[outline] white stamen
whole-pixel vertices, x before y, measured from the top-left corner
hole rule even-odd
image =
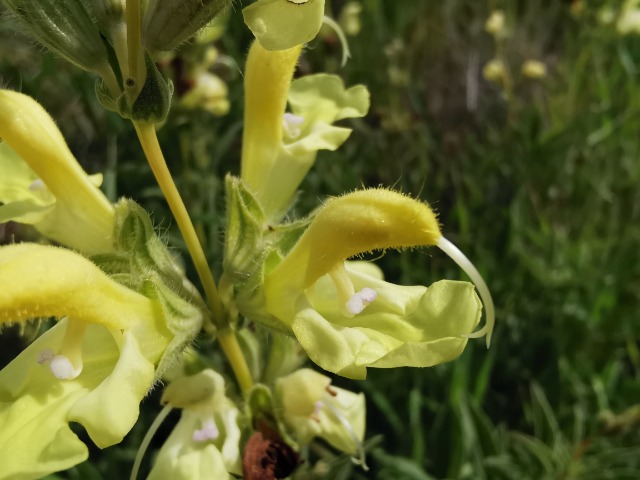
[[[327,25],[335,31],[341,44],[342,48],[342,55],[341,66],[344,67],[351,55],[347,39],[342,29],[338,23],[330,17],[324,15],[323,19],[323,23]]]
[[[456,246],[444,237],[442,235],[437,242],[437,246],[453,260],[471,279],[478,291],[484,305],[486,320],[486,324],[479,330],[465,336],[468,338],[477,338],[486,335],[486,341],[487,349],[490,345],[491,339],[495,321],[495,316],[493,300],[489,290],[481,275],[470,261]]]
[[[165,405],[158,415],[157,415],[144,437],[137,452],[130,477],[130,480],[136,480],[145,453],[153,438],[153,437],[161,425],[172,410],[171,405]]]
[[[309,416],[309,418],[317,422],[318,423],[320,423],[320,417],[319,417],[321,409],[324,407],[324,403],[320,400],[314,403],[314,410]]]
[[[54,376],[59,379],[64,380],[69,380],[74,379],[78,377],[82,371],[82,365],[76,369],[72,363],[66,356],[62,355],[55,355],[52,359],[49,367]]]
[[[365,471],[370,470],[366,463],[366,453],[362,444],[362,443],[356,434],[352,426],[345,416],[335,407],[329,403],[317,402],[316,405],[320,404],[330,410],[333,415],[337,418],[347,431],[355,443],[358,451],[358,457],[352,457],[351,459],[353,463],[360,466]]]
[[[201,442],[209,440],[216,440],[219,436],[219,431],[213,417],[209,417],[203,423],[202,428],[194,431],[192,436],[192,440],[197,442]]]
[[[300,127],[304,121],[304,118],[287,112],[283,116],[283,128],[286,136],[290,139],[295,139],[299,137],[301,133]]]
[[[55,356],[54,352],[49,347],[38,354],[37,361],[37,363],[41,365],[50,363],[51,361]]]
[[[373,289],[366,287],[360,291],[353,294],[349,300],[345,304],[347,311],[355,315],[361,313],[365,307],[375,300],[377,296],[377,292]]]
[[[37,178],[39,179],[36,179],[29,185],[28,189],[32,191],[37,191],[46,189],[46,186],[42,180],[43,179]]]

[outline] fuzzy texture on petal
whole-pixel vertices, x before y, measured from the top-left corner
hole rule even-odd
[[[167,326],[167,318],[159,300],[149,298],[114,281],[89,260],[74,252],[57,247],[28,244],[17,244],[0,247],[0,322],[21,321],[40,316],[73,316],[73,322],[87,325],[77,337],[77,330],[67,328],[68,320],[62,320],[27,348],[0,372],[0,478],[39,478],[49,473],[66,469],[86,459],[88,450],[69,428],[69,421],[82,424],[94,443],[101,448],[119,443],[136,422],[141,401],[153,384],[156,374],[156,365],[160,364],[175,337]],[[83,367],[77,378],[61,380],[55,377],[45,360],[44,351],[65,356],[64,349],[76,344]]]
[[[383,281],[376,270],[370,275],[351,268],[336,277],[336,271],[346,259],[369,251],[437,244],[441,235],[435,215],[429,206],[399,193],[384,189],[369,189],[330,199],[316,214],[305,232],[280,263],[265,275],[264,289],[267,308],[272,315],[289,327],[310,358],[322,368],[349,378],[365,379],[367,367],[388,368],[402,366],[427,367],[451,360],[462,352],[467,341],[464,336],[470,333],[479,320],[482,307],[472,284],[464,282],[440,281],[428,288],[420,286],[398,286]],[[366,289],[375,293],[376,298],[359,313],[349,314],[344,307],[344,285],[352,289],[351,294]],[[336,287],[337,277],[343,286]]]
[[[158,303],[115,282],[90,261],[78,254],[62,248],[32,244],[14,244],[0,248],[0,282],[3,286],[0,290],[0,323],[25,320],[39,316],[72,317],[118,329],[132,328],[135,324],[151,324],[159,312]]]
[[[322,276],[331,271],[336,265],[350,257],[375,250],[436,244],[441,235],[436,216],[428,205],[391,190],[378,188],[352,192],[343,196],[329,199],[315,216],[306,231],[280,264],[265,276],[265,289],[268,307],[271,313],[286,323],[290,323],[296,310],[302,306],[296,304],[296,299]]]

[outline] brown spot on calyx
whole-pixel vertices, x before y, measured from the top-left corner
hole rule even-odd
[[[255,432],[249,439],[244,447],[243,456],[243,470],[244,480],[270,480],[283,479],[291,475],[302,462],[300,456],[287,443],[276,437],[265,436],[260,432]]]

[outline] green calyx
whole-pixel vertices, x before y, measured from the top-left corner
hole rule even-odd
[[[160,123],[165,120],[170,108],[173,91],[173,84],[170,80],[166,80],[159,71],[148,53],[145,56],[146,75],[144,83],[137,96],[132,100],[126,91],[116,96],[112,94],[108,84],[103,80],[96,80],[96,96],[104,108],[118,113],[121,117],[135,121],[154,123]]]
[[[168,51],[173,49],[191,37],[199,30],[204,27],[213,19],[231,5],[232,0],[150,0],[145,11],[142,28],[143,44],[150,52]]]
[[[221,282],[221,293],[228,304],[233,302],[242,314],[254,320],[260,319],[262,323],[282,331],[282,325],[267,313],[262,286],[264,282],[265,269],[269,269],[269,265],[280,262],[282,255],[293,246],[308,224],[308,219],[281,225],[271,225],[266,219],[258,202],[241,179],[231,176],[226,177],[227,218],[224,257],[223,262],[224,272]]]
[[[161,307],[166,326],[173,338],[165,350],[156,372],[156,378],[160,378],[165,371],[176,362],[184,349],[195,337],[200,330],[206,308],[204,302],[195,288],[186,280],[177,260],[169,251],[167,247],[156,235],[147,212],[131,200],[121,200],[116,206],[116,223],[114,237],[114,253],[95,256],[91,259],[115,280],[129,288],[157,301]]]
[[[89,2],[68,0],[5,0],[5,5],[17,16],[33,38],[66,60],[84,70],[99,72],[108,62],[107,50],[95,25],[95,15]]]

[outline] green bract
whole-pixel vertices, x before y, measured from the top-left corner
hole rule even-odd
[[[102,42],[91,7],[91,3],[75,0],[5,0],[4,4],[21,20],[35,39],[54,52],[82,69],[102,73],[105,69],[109,69],[107,50]]]
[[[285,50],[311,41],[317,34],[321,27],[324,14],[324,0],[259,0],[243,9],[244,21],[265,49],[270,50]]]
[[[229,0],[149,0],[146,7],[142,28],[144,46],[152,52],[171,50],[187,40],[200,29],[205,26],[217,15],[233,2]]]

